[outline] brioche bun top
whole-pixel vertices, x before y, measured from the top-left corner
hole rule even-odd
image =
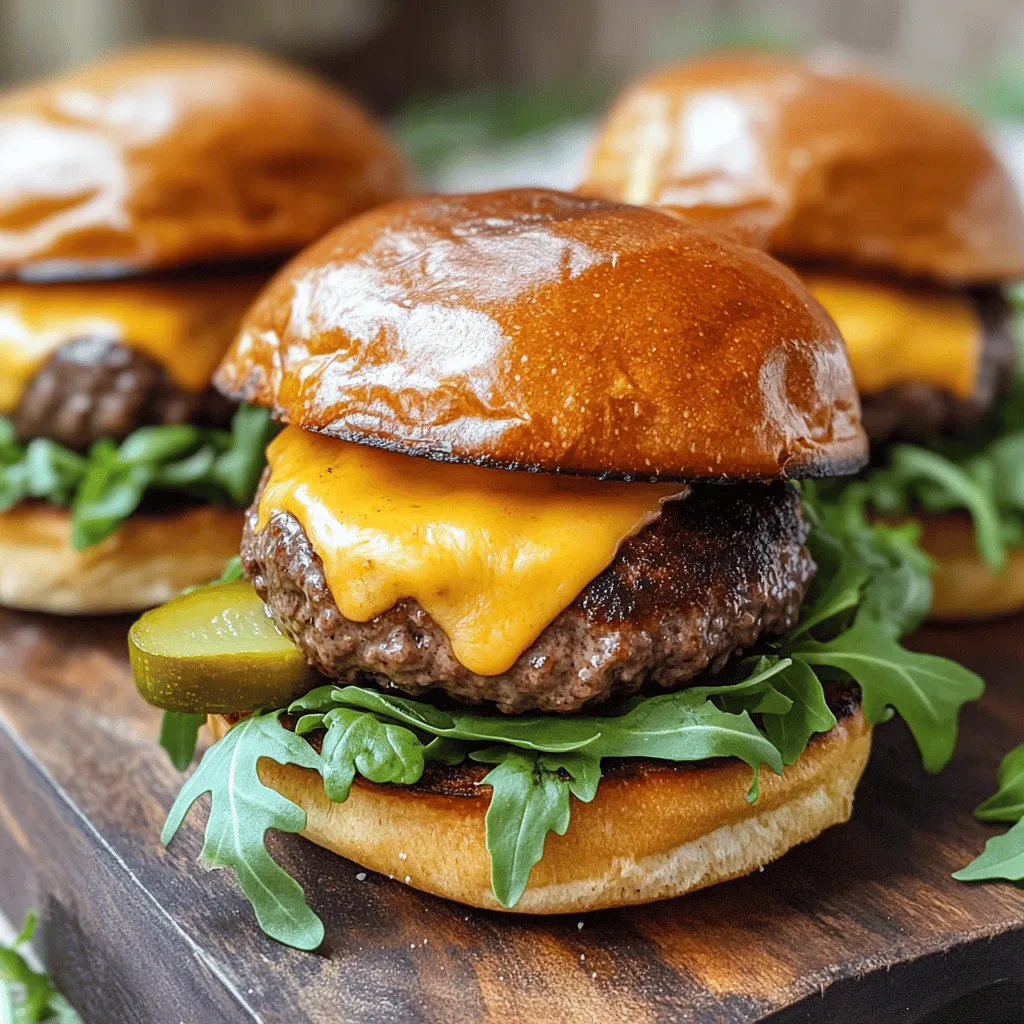
[[[116,56],[0,97],[0,276],[75,277],[131,273],[194,262],[255,257],[295,251],[354,213],[402,194],[405,174],[402,162],[380,128],[355,103],[327,84],[259,54],[232,47],[164,44]]]
[[[277,418],[309,430],[414,455],[510,468],[635,478],[775,478],[855,472],[867,457],[858,399],[842,339],[830,318],[791,272],[765,254],[694,228],[670,213],[546,190],[524,189],[482,194],[410,198],[365,213],[327,235],[280,272],[254,304],[214,380],[232,398],[270,407]]]
[[[1013,183],[975,123],[951,106],[859,74],[844,66],[775,55],[727,53],[705,57],[652,75],[629,88],[610,109],[592,153],[584,192],[639,204],[663,204],[686,208],[694,218],[736,223],[784,258],[878,269],[955,284],[995,282],[1024,275],[1024,215]]]

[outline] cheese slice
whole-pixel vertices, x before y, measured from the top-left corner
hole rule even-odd
[[[185,390],[199,391],[207,387],[216,367],[233,338],[243,313],[265,281],[265,277],[247,276],[201,280],[98,282],[38,285],[7,283],[0,285],[0,416],[14,411],[24,391],[48,356],[64,343],[93,334],[111,337],[153,358],[165,368],[171,378]]]
[[[804,273],[803,282],[834,319],[846,341],[850,362],[859,391],[863,394],[874,394],[893,384],[918,380],[965,399],[972,395],[976,387],[983,341],[982,325],[972,302],[962,293],[925,289],[899,288],[872,281],[830,274]]]
[[[405,598],[414,598],[444,631],[459,662],[472,672],[490,676],[507,670],[542,631],[613,560],[620,544],[658,516],[662,501],[685,494],[685,485],[628,483],[453,465],[383,451],[288,427],[269,445],[270,476],[257,511],[260,528],[275,509],[294,514],[322,561],[330,590],[342,614],[353,621],[367,621]]]

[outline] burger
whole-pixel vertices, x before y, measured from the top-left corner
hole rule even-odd
[[[1016,346],[1011,325],[1010,285],[1024,276],[1024,215],[1012,182],[976,124],[949,105],[860,74],[843,63],[726,52],[656,73],[628,89],[611,108],[592,152],[583,192],[627,202],[671,206],[694,220],[744,236],[791,264],[836,321],[846,341],[872,449],[872,468],[852,487],[832,488],[832,496],[881,517],[920,520],[923,546],[935,562],[933,614],[945,618],[981,617],[1024,607],[1024,388],[1015,374]]]
[[[949,760],[960,704],[979,695],[981,680],[951,661],[903,650],[897,636],[920,615],[918,566],[900,530],[857,523],[829,533],[815,510],[815,484],[860,469],[868,451],[852,376],[838,329],[793,273],[764,254],[688,225],[668,213],[552,191],[530,189],[400,200],[349,220],[279,272],[250,310],[214,381],[225,397],[267,409],[284,427],[268,448],[268,467],[247,518],[240,559],[221,581],[147,612],[130,630],[130,652],[138,689],[165,712],[163,742],[183,765],[204,719],[214,739],[173,805],[163,835],[168,842],[199,795],[213,794],[203,853],[208,866],[233,868],[265,931],[301,949],[318,946],[324,929],[296,884],[262,846],[267,829],[297,832],[365,867],[470,906],[539,914],[577,912],[666,898],[750,872],[849,816],[875,724],[895,710],[910,724],[930,771]]]
[[[245,507],[252,501],[271,427],[266,411],[242,407],[213,390],[209,382],[248,305],[284,259],[349,216],[401,194],[403,165],[379,128],[345,96],[296,70],[241,50],[177,45],[131,52],[0,97],[0,604],[67,614],[140,610],[215,575],[238,546]]]

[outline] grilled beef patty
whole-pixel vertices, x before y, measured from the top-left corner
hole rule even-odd
[[[983,339],[978,378],[974,393],[965,399],[923,382],[905,382],[893,385],[873,394],[861,395],[863,425],[873,445],[896,441],[920,442],[940,434],[956,435],[978,425],[1000,397],[1007,391],[1013,375],[1016,359],[1009,305],[1002,293],[994,288],[972,293],[982,323]]]
[[[574,712],[588,704],[637,693],[677,689],[702,672],[719,670],[731,655],[751,645],[762,634],[781,634],[794,623],[815,567],[804,544],[807,532],[796,490],[785,483],[695,486],[687,500],[666,503],[660,517],[622,545],[611,565],[597,577],[544,630],[508,671],[491,677],[474,674],[458,662],[443,631],[416,601],[406,598],[368,622],[354,622],[341,615],[326,582],[322,564],[298,521],[290,513],[275,511],[262,531],[256,529],[259,494],[248,516],[241,549],[244,568],[278,624],[318,670],[332,679],[395,688],[415,696],[435,689],[465,703],[492,703],[505,712],[551,711]]]
[[[169,377],[164,368],[150,357],[106,336],[91,336],[68,342],[54,351],[27,388],[13,416],[17,437],[24,442],[36,437],[49,437],[69,448],[82,451],[101,438],[121,440],[140,426],[191,423],[203,426],[226,427],[236,406],[210,387],[200,392],[184,390]]]

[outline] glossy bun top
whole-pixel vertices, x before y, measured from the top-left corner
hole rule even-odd
[[[348,217],[403,193],[405,173],[402,162],[380,128],[357,105],[335,89],[288,66],[238,48],[178,44],[152,47],[120,55],[0,97],[0,275],[31,277],[117,275],[194,262],[254,257],[295,251]]]
[[[666,213],[552,191],[525,189],[483,194],[412,198],[395,202],[350,220],[303,253],[277,275],[251,309],[214,382],[231,397],[271,407],[278,418],[312,431],[436,459],[536,470],[641,478],[738,478],[825,475],[854,471],[867,457],[859,405],[843,342],[833,322],[792,273],[764,254],[694,228]]]
[[[784,56],[722,53],[656,73],[629,88],[612,107],[593,150],[584,192],[639,204],[667,204],[688,209],[696,220],[732,220],[784,258],[879,269],[953,283],[997,282],[1024,275],[1024,217],[1014,185],[979,130],[967,117],[945,104],[857,74],[848,68]]]

